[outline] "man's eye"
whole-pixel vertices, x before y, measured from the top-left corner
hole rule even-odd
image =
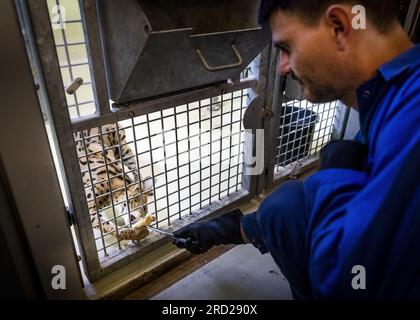
[[[290,49],[288,45],[280,44],[276,44],[275,47],[276,47],[281,51],[284,53],[289,53],[290,51]]]
[[[289,47],[287,46],[280,46],[280,50],[284,52],[285,53],[289,53],[290,51]]]

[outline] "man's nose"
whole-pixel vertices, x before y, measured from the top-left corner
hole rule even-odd
[[[291,72],[291,69],[289,55],[280,50],[279,55],[279,60],[278,69],[279,73],[283,76]]]

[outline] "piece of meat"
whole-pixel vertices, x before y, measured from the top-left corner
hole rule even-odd
[[[146,226],[152,225],[150,224],[156,220],[156,217],[153,215],[148,215],[141,219],[132,226],[133,229],[140,229]]]

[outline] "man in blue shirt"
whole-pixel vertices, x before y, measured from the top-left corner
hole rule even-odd
[[[301,84],[306,98],[313,102],[324,102],[339,99],[349,106],[358,110],[360,115],[361,137],[358,141],[331,141],[320,153],[320,170],[304,181],[286,182],[268,196],[255,213],[243,215],[237,210],[209,221],[194,223],[179,230],[175,235],[188,239],[186,248],[194,253],[201,253],[218,244],[251,242],[263,253],[270,253],[288,280],[295,298],[301,299],[344,298],[360,299],[367,298],[420,298],[420,171],[418,167],[420,163],[420,46],[414,46],[398,23],[396,1],[386,0],[360,1],[262,0],[260,22],[269,22],[274,43],[280,48],[278,71],[282,74],[292,73]],[[356,5],[363,5],[367,16],[365,29],[354,23]]]

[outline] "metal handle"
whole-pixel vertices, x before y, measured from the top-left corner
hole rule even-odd
[[[67,87],[66,92],[70,95],[76,94],[75,93],[83,83],[83,79],[81,77],[77,77],[70,85],[70,86]]]
[[[243,64],[243,60],[239,52],[233,43],[231,46],[238,60],[238,62],[231,64],[213,67],[208,64],[203,55],[200,49],[196,49],[196,52],[201,62],[206,70],[211,71],[218,71],[227,69],[231,68],[235,68],[240,66]]]

